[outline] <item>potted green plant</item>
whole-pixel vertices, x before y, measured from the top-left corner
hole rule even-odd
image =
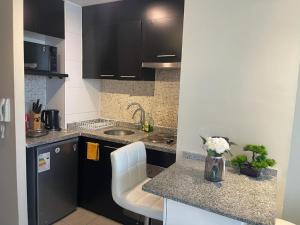
[[[268,152],[265,146],[261,145],[246,145],[243,149],[243,150],[248,152],[252,152],[252,159],[253,160],[249,161],[247,156],[245,155],[239,155],[235,157],[231,160],[231,164],[235,167],[237,167],[240,169],[240,173],[251,177],[259,177],[261,174],[262,169],[269,167],[273,167],[276,163],[276,161],[267,157],[268,153]]]

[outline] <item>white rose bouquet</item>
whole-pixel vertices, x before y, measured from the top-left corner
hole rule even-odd
[[[205,147],[208,153],[208,156],[219,157],[221,157],[224,153],[228,153],[231,154],[230,150],[230,146],[234,144],[233,142],[229,142],[229,140],[228,138],[220,137],[209,137],[205,139],[206,138],[201,137],[203,141]]]

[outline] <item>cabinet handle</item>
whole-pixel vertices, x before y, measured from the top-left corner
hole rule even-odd
[[[123,75],[119,77],[123,78],[135,78],[137,76],[129,76],[128,76]]]
[[[164,55],[158,55],[155,57],[160,58],[172,57],[176,57],[176,55],[174,54],[168,54],[170,55],[166,54]]]
[[[116,75],[98,75],[101,77],[114,77]]]
[[[78,151],[77,150],[77,144],[74,144],[73,147],[74,152]]]
[[[56,155],[57,154],[60,153],[61,150],[58,146],[55,150]]]
[[[108,146],[104,146],[104,148],[106,148],[115,150],[119,149],[116,147]]]

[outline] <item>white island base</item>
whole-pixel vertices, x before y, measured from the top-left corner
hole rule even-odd
[[[163,224],[166,225],[246,225],[246,223],[236,220],[227,217],[198,208],[168,199],[164,198],[164,219]]]

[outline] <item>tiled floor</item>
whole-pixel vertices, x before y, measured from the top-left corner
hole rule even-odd
[[[77,210],[73,213],[66,217],[60,221],[54,224],[55,225],[121,225],[121,224],[96,214],[81,208],[77,208]]]

